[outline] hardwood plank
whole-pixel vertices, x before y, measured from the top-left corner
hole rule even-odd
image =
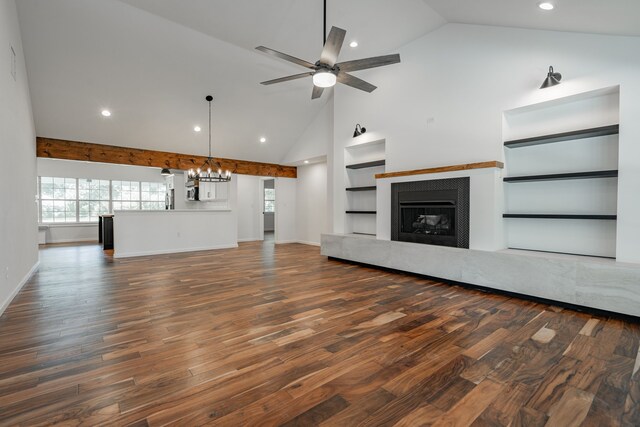
[[[569,388],[564,394],[557,404],[549,410],[549,418],[546,424],[549,427],[576,427],[580,426],[587,416],[593,400],[594,395],[575,388]]]
[[[527,407],[523,407],[518,412],[512,424],[513,427],[542,427],[547,423],[548,417],[546,414],[539,412]]]
[[[555,337],[556,333],[554,330],[544,327],[543,327],[535,333],[531,338],[531,339],[540,343],[545,344],[549,343]]]
[[[326,427],[331,426],[340,427],[350,425],[356,425],[376,411],[380,406],[384,406],[397,397],[383,389],[380,389],[356,400],[347,408],[330,417],[319,425]]]
[[[472,426],[476,427],[483,426],[510,426],[520,410],[525,404],[533,393],[533,388],[522,384],[511,384],[504,387],[502,391],[496,398],[492,404],[473,422]]]
[[[599,322],[599,319],[594,318],[590,318],[587,322],[580,332],[579,332],[581,335],[592,336],[593,333],[595,329]]]
[[[396,423],[395,422],[394,427],[403,427],[426,426],[431,425],[443,416],[443,412],[436,408],[428,404],[426,404],[412,411]]]
[[[552,367],[525,406],[547,413],[553,404],[559,400],[570,386],[568,384],[569,380],[574,376],[578,368],[579,361],[571,358],[562,358],[559,363]]]
[[[41,137],[37,137],[37,157],[119,164],[186,170],[199,168],[207,158],[202,156],[116,146]],[[214,158],[213,160],[219,163],[223,170],[229,170],[233,173],[249,175],[296,178],[298,173],[296,167],[265,163],[222,158]]]
[[[489,336],[468,349],[462,354],[464,354],[475,359],[480,359],[486,354],[490,351],[507,336],[509,335],[509,331],[505,329],[499,328],[489,335]]]
[[[313,407],[302,414],[281,425],[285,427],[316,425],[336,414],[348,407],[349,403],[339,395],[333,397]]]
[[[470,425],[493,401],[497,397],[504,387],[502,384],[496,383],[490,380],[485,380],[479,384],[470,392],[463,397],[452,409],[447,412],[433,424],[433,427],[447,426],[452,425]]]

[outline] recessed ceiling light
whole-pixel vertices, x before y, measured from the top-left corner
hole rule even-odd
[[[194,129],[195,132],[199,132],[201,131],[201,127],[199,126],[195,126]]]
[[[106,110],[102,110],[101,114],[103,114],[101,115],[105,117],[109,117],[111,116],[111,112],[110,111],[105,109]]]
[[[542,2],[538,4],[538,6],[539,8],[546,11],[549,11],[554,9],[554,4],[550,2]]]
[[[305,160],[304,163],[305,164],[309,164],[309,160]]]
[[[261,137],[259,141],[262,143],[265,143],[266,142],[266,138],[265,137]]]
[[[358,42],[354,40],[355,41],[351,41],[349,45],[352,48],[356,48],[358,46]]]

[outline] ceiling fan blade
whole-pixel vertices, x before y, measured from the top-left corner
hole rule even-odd
[[[394,64],[400,62],[400,54],[392,54],[383,56],[373,57],[339,63],[338,65],[341,71],[350,72]]]
[[[336,63],[346,34],[346,31],[337,27],[333,26],[330,31],[321,54],[320,62],[329,66],[329,67],[333,67]]]
[[[315,99],[321,97],[322,94],[324,90],[324,88],[313,85],[312,97],[310,98]]]
[[[259,46],[255,49],[279,58],[302,66],[307,68],[314,69],[316,68],[315,65],[309,62],[292,56],[263,46]]]
[[[313,72],[307,72],[303,73],[280,78],[275,79],[267,81],[261,82],[262,85],[269,85],[288,81],[302,78],[310,76],[314,75],[313,74]]]
[[[370,93],[370,92],[374,91],[377,87],[363,80],[341,71],[337,77],[337,81],[341,83]]]

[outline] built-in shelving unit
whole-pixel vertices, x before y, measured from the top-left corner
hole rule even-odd
[[[618,177],[618,170],[606,170],[602,171],[576,172],[572,173],[550,174],[507,177],[503,178],[504,182],[517,183],[524,182],[547,181],[569,180],[580,179],[588,179],[611,178]]]
[[[362,162],[364,163],[351,164],[346,166],[347,169],[360,169],[376,167],[383,166],[386,164],[385,160],[374,160],[376,161]]]
[[[507,148],[517,148],[568,141],[582,139],[619,134],[619,125],[617,124],[612,125],[566,132],[526,138],[524,139],[512,140],[504,142],[504,146]]]
[[[504,115],[504,142],[506,166],[505,190],[505,225],[508,247],[540,251],[611,257],[615,257],[616,250],[618,153],[619,115],[619,87],[611,87],[543,102],[506,111]]]
[[[516,218],[539,219],[568,219],[591,220],[616,220],[618,216],[614,215],[583,214],[503,214],[503,218]]]
[[[376,191],[376,186],[362,186],[360,187],[352,187],[346,188],[346,191],[353,191],[357,192],[362,191]]]
[[[346,204],[345,209],[345,234],[351,234],[371,236],[376,236],[376,198],[377,190],[375,176],[376,174],[385,172],[385,140],[368,141],[361,138],[354,138],[351,145],[345,148],[344,152]]]
[[[348,210],[347,209],[346,214],[376,214],[376,211],[362,211]],[[354,234],[358,234],[356,233],[354,232]]]

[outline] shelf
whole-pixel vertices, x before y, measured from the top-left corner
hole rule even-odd
[[[378,161],[373,161],[355,164],[347,165],[346,168],[349,169],[359,169],[376,167],[385,165],[385,160],[376,160]]]
[[[618,134],[619,132],[619,124],[612,125],[561,133],[508,141],[504,142],[505,148],[516,148],[532,146],[559,142],[582,139]]]
[[[593,220],[616,220],[618,215],[613,215],[577,214],[503,214],[503,218],[518,218],[541,219],[570,219]]]
[[[354,187],[346,188],[346,191],[353,191],[357,192],[364,191],[376,191],[377,187],[375,186],[364,186],[360,187]]]
[[[606,178],[613,178],[618,176],[618,170],[604,170],[602,171],[579,172],[573,173],[553,174],[539,175],[523,176],[507,177],[503,178],[504,182],[509,182],[513,183],[524,182],[547,181],[566,180],[583,179]]]
[[[345,212],[348,214],[376,214],[376,211],[357,211],[349,210]]]

